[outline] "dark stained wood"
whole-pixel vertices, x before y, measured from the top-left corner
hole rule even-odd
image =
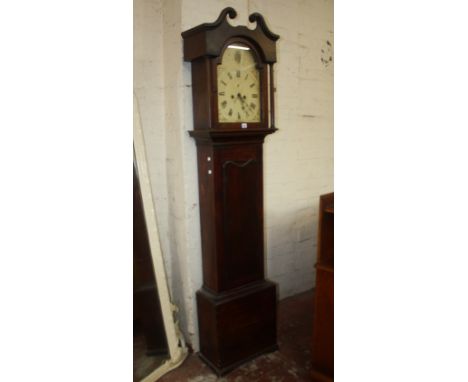
[[[220,131],[215,129],[207,130],[195,130],[189,131],[189,135],[195,139],[198,145],[206,143],[216,146],[228,144],[244,144],[247,142],[252,142],[263,143],[265,136],[273,133],[278,130],[275,128],[269,128],[267,129],[254,129],[250,130],[228,129]]]
[[[262,167],[262,146],[255,144],[244,144],[246,145],[220,146],[215,147],[214,169],[215,167],[214,177],[218,187],[217,194],[221,196],[216,201],[217,209],[220,213],[219,236],[217,251],[219,257],[217,273],[221,275],[218,291],[228,290],[254,281],[263,280],[263,219],[259,218],[263,216]]]
[[[200,357],[219,375],[223,375],[245,362],[263,353],[277,350],[276,337],[277,318],[276,313],[277,297],[276,284],[265,280],[261,281],[242,288],[223,293],[212,293],[203,288],[197,292],[197,300],[199,317],[204,319],[199,321],[200,338],[205,339],[200,344]]]
[[[252,134],[236,131],[237,133],[193,134],[197,142],[200,208],[203,263],[203,287],[197,294],[201,356],[216,373],[223,375],[239,365],[262,353],[276,349],[276,303],[277,299],[276,284],[264,279],[263,188],[262,142],[269,130]]]
[[[212,118],[213,109],[217,106],[216,94],[214,88],[213,80],[216,84],[216,74],[214,78],[211,73],[212,69],[212,62],[206,57],[200,57],[193,61],[191,69],[192,73],[193,112],[194,116],[194,129],[211,129],[213,127],[214,118]]]
[[[333,381],[334,373],[334,264],[334,193],[320,196],[319,217],[318,242],[316,272],[317,277],[316,282],[314,315],[312,345],[312,380],[317,382],[328,381]]]
[[[265,135],[271,131],[258,132],[251,134],[236,130],[233,134],[219,132],[215,134],[196,132],[191,132],[197,142],[199,190],[204,288],[216,292],[221,292],[251,282],[263,279],[264,274],[263,245],[263,183],[262,144]]]
[[[274,64],[270,64],[270,77],[269,75],[270,82],[270,90],[269,88],[270,94],[269,93],[270,101],[270,126],[275,129],[275,109],[274,105],[275,105],[274,99],[276,90],[274,84],[274,74],[273,72],[274,68]]]
[[[226,41],[234,37],[241,37],[250,40],[261,48],[263,62],[272,63],[276,62],[276,42],[280,37],[269,30],[263,17],[258,13],[254,13],[249,16],[249,22],[257,22],[256,28],[252,30],[244,26],[231,26],[227,20],[227,16],[234,19],[238,14],[233,8],[229,7],[223,10],[217,20],[212,23],[205,23],[186,31],[181,34],[184,39],[184,61],[192,61],[203,56],[217,57],[220,56]]]
[[[192,85],[194,120],[194,130],[189,132],[196,142],[197,146],[201,233],[203,264],[203,288],[197,292],[198,317],[200,336],[200,357],[220,376],[260,354],[277,349],[276,322],[277,290],[276,284],[264,279],[263,170],[263,147],[264,137],[278,130],[269,122],[269,91],[268,66],[276,62],[276,41],[279,37],[268,29],[262,16],[257,13],[250,15],[250,21],[258,23],[254,31],[242,26],[233,27],[227,22],[226,17],[236,17],[236,11],[226,7],[215,22],[203,24],[183,33],[185,61],[192,61]],[[248,128],[242,128],[240,123],[218,123],[217,65],[221,63],[222,55],[227,46],[233,43],[241,43],[250,47],[256,60],[260,75],[261,123],[248,123]]]
[[[184,40],[184,60],[192,62],[192,87],[194,122],[194,129],[241,129],[241,123],[218,123],[217,82],[217,67],[221,62],[222,55],[227,46],[233,43],[241,43],[249,46],[257,59],[258,67],[260,73],[261,123],[248,123],[248,129],[257,129],[274,128],[274,115],[273,70],[267,68],[276,62],[276,41],[280,38],[269,30],[262,16],[256,13],[250,15],[249,20],[258,24],[254,31],[244,26],[231,26],[226,19],[228,15],[232,18],[238,14],[231,8],[226,8],[221,13],[218,19],[213,23],[206,23],[181,33]]]
[[[153,267],[141,194],[139,180],[134,165],[133,174],[133,284],[133,296],[134,302],[133,319],[136,326],[141,328],[146,341],[147,349],[147,354],[166,354],[168,350],[159,299]]]

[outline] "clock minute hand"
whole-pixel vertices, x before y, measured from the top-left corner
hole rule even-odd
[[[251,112],[252,110],[252,109],[246,102],[240,94],[241,93],[237,93],[237,97],[241,100],[242,104],[246,106]]]

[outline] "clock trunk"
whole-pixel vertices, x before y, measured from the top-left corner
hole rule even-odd
[[[203,287],[197,293],[197,301],[200,337],[200,355],[220,376],[257,355],[277,349],[276,334],[276,323],[277,285],[264,279],[263,173],[262,148],[265,132],[249,135],[241,131],[228,139],[205,132],[192,131],[191,135],[197,140],[197,151],[201,230],[203,261]]]

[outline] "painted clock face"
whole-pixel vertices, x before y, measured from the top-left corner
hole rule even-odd
[[[227,46],[224,52],[221,64],[218,65],[217,70],[218,106],[218,116],[219,122],[227,123],[260,122],[260,78],[255,59],[251,50],[248,46],[238,43]]]

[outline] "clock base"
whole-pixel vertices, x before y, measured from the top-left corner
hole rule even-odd
[[[214,293],[203,288],[197,292],[197,300],[200,337],[200,358],[208,364],[218,376],[224,375],[244,363],[262,354],[278,350],[276,339],[276,317],[277,295],[276,284],[267,280],[263,280],[228,292]]]
[[[240,361],[227,366],[223,368],[220,368],[215,365],[201,353],[198,354],[201,360],[207,364],[217,375],[219,377],[223,376],[225,375],[246,363],[264,354],[270,353],[278,350],[278,345],[273,346],[265,349],[247,358]]]

